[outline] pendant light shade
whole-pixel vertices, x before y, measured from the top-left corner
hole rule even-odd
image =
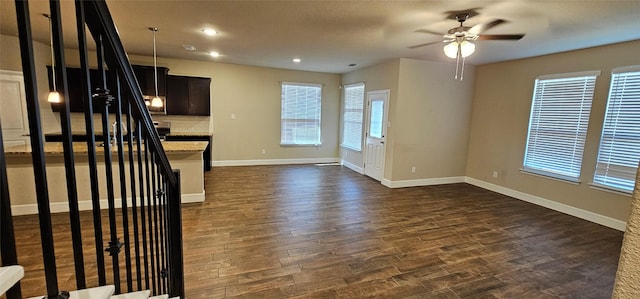
[[[53,40],[52,29],[51,18],[48,14],[43,14],[44,17],[48,18],[49,22],[50,44],[51,53],[52,73],[53,90],[49,93],[47,100],[50,103],[61,103],[62,101],[60,94],[57,92],[56,88],[55,65],[55,61],[53,45]]]
[[[164,104],[161,98],[157,96],[151,100],[150,106],[153,107],[159,108],[163,107]]]
[[[61,99],[60,94],[56,91],[50,91],[47,101],[50,103],[61,103]]]

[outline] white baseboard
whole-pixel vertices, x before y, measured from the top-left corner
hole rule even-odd
[[[38,214],[37,204],[26,204],[24,205],[12,205],[12,216],[25,215]],[[205,198],[205,192],[201,193],[181,194],[181,203],[187,203],[204,202]],[[49,204],[51,213],[69,212],[69,207],[68,202],[53,202]],[[92,204],[90,200],[83,200],[78,202],[78,209],[81,211],[92,210]],[[107,199],[100,199],[100,205],[101,209],[108,209],[108,203]],[[116,198],[114,201],[116,208],[120,208],[122,206],[122,202],[120,198]],[[131,198],[127,198],[127,205],[131,208]]]
[[[341,159],[337,158],[302,158],[300,159],[271,159],[249,160],[222,160],[212,161],[212,166],[216,167],[227,166],[249,166],[272,165],[302,164],[332,163],[339,163]]]
[[[360,174],[364,174],[364,170],[363,168],[359,166],[344,160],[342,160],[341,163],[344,166]]]
[[[386,179],[382,179],[382,184],[390,188],[397,188],[412,187],[421,186],[436,185],[445,184],[460,183],[465,182],[465,177],[459,176],[461,177],[451,177],[435,178],[423,179],[409,180],[393,181]]]
[[[521,200],[557,211],[605,226],[621,231],[625,231],[626,227],[626,222],[598,214],[554,201],[522,192],[500,186],[476,179],[468,177],[466,177],[465,182],[476,186]]]

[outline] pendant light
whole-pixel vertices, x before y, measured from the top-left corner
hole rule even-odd
[[[51,53],[52,71],[52,83],[53,89],[49,94],[47,100],[50,103],[61,103],[61,99],[60,95],[57,91],[56,86],[55,67],[55,63],[53,43],[52,25],[51,21],[51,17],[47,14],[43,14],[44,17],[48,18],[49,24],[49,32]]]
[[[150,106],[153,107],[159,108],[163,107],[164,104],[162,100],[158,95],[158,90],[157,69],[157,64],[156,43],[156,33],[159,29],[155,27],[149,27],[148,29],[153,32],[153,47],[154,69],[154,76],[155,92],[155,96],[151,101]]]

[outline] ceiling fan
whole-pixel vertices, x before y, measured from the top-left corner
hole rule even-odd
[[[489,22],[478,24],[472,27],[464,26],[464,24],[470,17],[470,13],[460,13],[455,16],[456,21],[460,23],[460,26],[449,29],[447,33],[443,34],[425,29],[416,30],[416,32],[427,33],[441,35],[444,37],[443,43],[456,41],[459,42],[465,41],[486,40],[518,40],[525,36],[522,34],[481,34],[481,33],[501,24],[508,22],[502,19],[495,19]],[[433,44],[439,43],[441,42],[432,42],[411,46],[408,48],[413,49]]]
[[[495,19],[486,23],[481,23],[471,27],[463,25],[471,16],[469,12],[463,12],[455,15],[455,20],[461,24],[457,27],[451,28],[444,34],[424,29],[417,30],[416,32],[435,34],[442,35],[444,39],[442,42],[438,41],[411,46],[408,48],[412,49],[444,42],[446,44],[443,49],[446,56],[452,58],[459,60],[463,58],[462,68],[464,65],[464,59],[470,55],[475,51],[475,45],[471,42],[478,40],[520,40],[525,34],[481,34],[494,27],[507,22],[506,20],[500,19]],[[458,64],[457,62],[456,73],[456,80],[458,77]],[[459,79],[462,80],[462,72]]]

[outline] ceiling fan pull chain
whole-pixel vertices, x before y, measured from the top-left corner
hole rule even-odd
[[[459,69],[460,61],[461,52],[460,54],[460,48],[458,45],[458,52],[456,56],[456,70],[454,78],[455,79],[457,80],[458,78]]]
[[[460,74],[460,81],[464,80],[463,79],[464,73],[464,69],[466,58],[467,57],[463,57],[462,62],[462,64]]]

